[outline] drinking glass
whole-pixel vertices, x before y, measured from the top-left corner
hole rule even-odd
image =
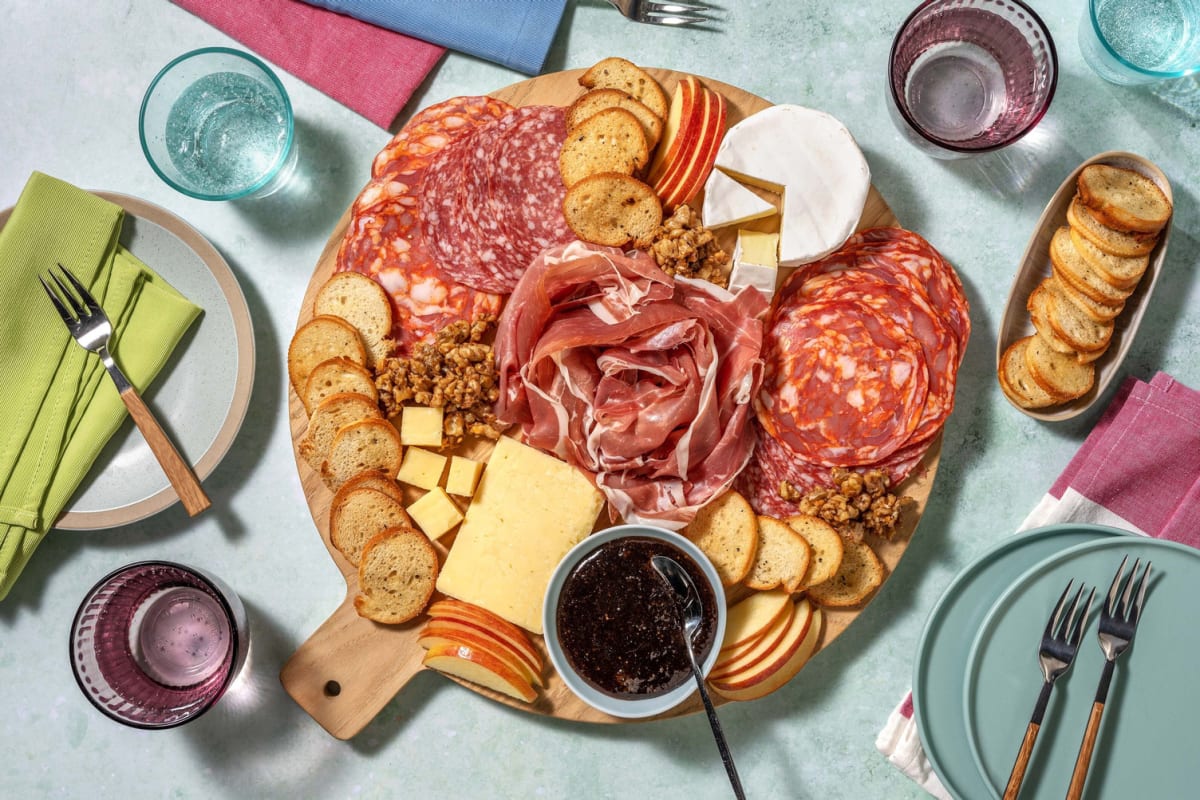
[[[1133,85],[1186,76],[1200,70],[1200,0],[1089,0],[1080,22],[1078,34],[1080,47],[1085,60],[1100,78],[1115,84]]]
[[[926,0],[906,19],[894,38],[889,61],[888,87],[889,111],[899,130],[917,147],[937,158],[958,158],[999,149],[1015,142],[1037,125],[1048,109],[1056,87],[1057,57],[1053,41],[1042,20],[1020,0]]]
[[[249,635],[244,606],[236,594],[220,579],[197,568],[164,561],[145,561],[122,567],[100,580],[82,601],[71,628],[70,649],[73,672],[84,695],[106,716],[132,727],[156,729],[174,727],[200,716],[221,698],[241,669],[248,653]]]
[[[227,200],[270,195],[286,184],[295,168],[297,152],[291,103],[281,83],[267,66],[252,55],[228,48],[216,47],[190,51],[169,62],[154,78],[143,99],[139,120],[140,141],[149,164],[166,183],[186,195],[203,200]]]

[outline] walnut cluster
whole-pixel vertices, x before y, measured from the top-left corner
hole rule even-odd
[[[800,512],[821,518],[835,527],[848,539],[861,540],[865,532],[889,540],[898,526],[902,512],[914,501],[908,497],[889,493],[889,480],[885,470],[874,469],[861,473],[835,467],[831,472],[832,488],[817,488],[803,495],[785,481],[781,486],[780,494],[784,499],[798,501]]]
[[[698,214],[685,204],[677,207],[673,215],[665,220],[653,234],[649,251],[660,268],[669,274],[706,280],[723,287],[727,285],[730,257],[720,247],[711,231],[702,225]]]
[[[408,358],[388,357],[376,369],[376,385],[386,412],[390,417],[398,414],[402,406],[413,404],[444,409],[444,446],[457,446],[467,434],[497,439],[504,427],[496,420],[493,407],[499,396],[498,377],[493,348],[484,342],[496,323],[495,315],[484,315],[473,321],[457,321],[440,330],[433,341],[417,344]]]

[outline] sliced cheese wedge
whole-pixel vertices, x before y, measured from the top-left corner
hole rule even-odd
[[[738,230],[738,237],[732,258],[733,264],[730,274],[728,286],[731,291],[735,292],[747,286],[752,286],[760,291],[769,301],[773,296],[777,285],[778,271],[777,251],[779,240],[779,234],[745,230]]]
[[[795,267],[818,259],[838,249],[858,226],[870,187],[870,171],[863,155],[849,131],[829,113],[787,104],[768,107],[733,126],[727,133],[717,155],[715,166],[737,180],[782,194],[779,258],[780,266]]]
[[[716,228],[737,225],[764,218],[776,213],[775,206],[719,170],[712,170],[705,186],[702,210],[702,221],[707,228]]]

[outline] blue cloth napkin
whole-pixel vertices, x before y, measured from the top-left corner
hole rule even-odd
[[[540,73],[564,11],[566,0],[304,0],[309,4],[502,65],[529,75]]]

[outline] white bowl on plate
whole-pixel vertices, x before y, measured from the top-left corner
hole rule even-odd
[[[668,692],[654,696],[621,698],[605,693],[594,687],[575,671],[562,648],[558,633],[557,616],[559,597],[568,576],[581,561],[604,545],[622,538],[650,538],[673,545],[693,560],[707,579],[716,602],[716,623],[712,648],[700,665],[702,674],[707,675],[716,662],[726,626],[725,596],[717,571],[699,547],[680,534],[651,525],[629,524],[612,527],[591,535],[569,551],[556,568],[547,587],[543,609],[544,640],[555,670],[572,692],[591,707],[613,716],[625,718],[646,718],[669,711],[690,698],[696,691],[696,682],[692,677]]]

